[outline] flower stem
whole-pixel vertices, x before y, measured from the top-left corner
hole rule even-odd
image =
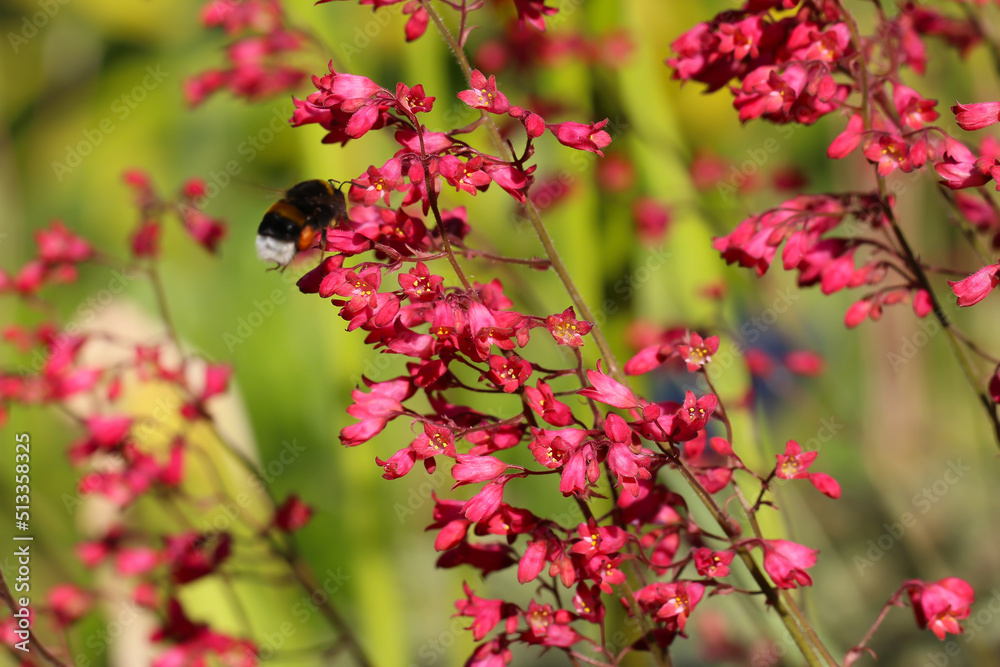
[[[530,200],[526,200],[524,206],[528,218],[556,273],[570,297],[581,319],[593,323],[591,334],[601,354],[608,366],[608,374],[625,385],[626,379],[616,358],[596,319],[584,300],[557,251],[536,207]],[[471,84],[472,68],[463,50],[428,0],[420,0],[421,4],[454,54],[466,80]],[[497,126],[488,112],[481,110],[484,124],[497,150],[505,161],[514,162],[514,157],[509,147],[503,140]]]

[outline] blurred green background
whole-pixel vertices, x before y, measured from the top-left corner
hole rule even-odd
[[[910,610],[894,610],[873,643],[882,665],[999,665],[1000,619],[986,604],[1000,598],[995,442],[941,335],[926,338],[908,307],[888,311],[881,322],[846,332],[841,321],[852,296],[795,290],[793,278],[776,268],[762,280],[724,265],[709,243],[749,213],[781,201],[767,188],[736,199],[695,192],[686,165],[699,147],[741,164],[777,142],[753,170],[759,179],[791,165],[806,172],[809,192],[870,188],[869,170],[854,158],[832,165],[823,152],[844,123],[835,117],[793,132],[756,122],[741,128],[725,92],[705,97],[696,85],[679,87],[663,64],[675,36],[729,4],[606,0],[555,3],[563,13],[550,30],[601,34],[614,27],[626,31],[634,47],[619,70],[565,61],[533,81],[509,69],[495,74],[512,103],[530,106],[528,94],[558,99],[566,110],[547,121],[612,119],[614,152],[635,165],[637,182],[623,194],[595,188],[595,161],[542,137],[536,155],[540,177],[568,174],[573,195],[543,212],[556,243],[622,359],[629,357],[628,324],[637,318],[660,326],[684,324],[709,332],[741,331],[776,357],[792,349],[814,349],[826,358],[826,374],[810,379],[779,372],[757,391],[755,410],[738,416],[735,450],[762,472],[790,438],[823,451],[815,467],[840,479],[845,496],[832,502],[804,483],[780,485],[782,515],[770,514],[765,530],[823,550],[803,603],[837,656],[859,640],[903,579],[960,576],[974,584],[980,598],[954,656],[929,633],[917,631]],[[341,448],[337,432],[352,421],[344,411],[358,377],[392,378],[402,364],[373,354],[324,301],[297,293],[290,274],[267,272],[252,248],[257,223],[277,191],[309,178],[348,179],[384,162],[395,148],[389,137],[376,132],[345,147],[322,145],[319,127],[284,128],[251,152],[246,143],[293,109],[287,95],[252,105],[221,93],[193,111],[185,108],[180,85],[186,77],[223,63],[224,34],[200,28],[197,2],[68,0],[65,4],[7,0],[0,8],[0,231],[0,266],[15,270],[33,256],[32,232],[58,218],[109,254],[123,258],[137,215],[119,175],[129,167],[145,168],[165,195],[194,175],[220,187],[205,209],[230,224],[217,258],[194,245],[176,224],[165,229],[161,270],[176,324],[190,350],[235,366],[235,396],[218,417],[266,468],[291,444],[305,449],[273,479],[278,498],[295,491],[317,510],[299,543],[322,580],[332,576],[331,594],[378,665],[462,665],[472,646],[467,620],[450,618],[464,578],[487,599],[509,593],[515,573],[500,572],[483,583],[469,570],[434,570],[430,490],[446,495],[449,479],[415,470],[401,481],[385,482],[373,458],[386,458],[412,438],[402,423],[358,449]],[[309,26],[326,47],[301,56],[306,70],[323,75],[328,58],[385,86],[420,83],[438,100],[427,126],[444,130],[446,114],[475,118],[454,96],[463,86],[457,66],[433,30],[412,45],[402,43],[403,19],[394,7],[385,26],[366,8],[347,3],[286,3],[292,24]],[[28,431],[34,443],[35,598],[58,580],[113,587],[109,571],[85,572],[70,552],[78,536],[92,533],[91,516],[73,503],[75,474],[63,452],[77,432],[50,410],[17,408],[4,428],[1,451],[11,452],[14,432]],[[295,586],[239,584],[259,643],[278,649],[270,665],[335,664],[311,650],[332,637]],[[715,598],[702,602],[690,626],[691,641],[676,644],[674,665],[706,664],[698,647],[724,615],[732,639],[753,645],[760,664],[800,664],[771,613],[761,614],[758,600]],[[975,267],[940,203],[931,174],[899,178],[904,226],[932,263]],[[444,205],[466,205],[475,231],[471,241],[526,258],[541,253],[531,229],[516,222],[511,200],[496,188],[474,199],[447,193]],[[910,82],[947,103],[995,99],[997,80],[982,52],[965,62],[933,43],[927,82]],[[135,642],[153,628],[148,617],[113,631],[118,609],[111,603],[70,633],[74,651],[97,665],[136,665]],[[542,315],[562,311],[570,302],[550,275],[473,264],[473,278],[486,282],[499,274],[518,306]],[[94,318],[139,331],[157,331],[154,297],[148,282],[135,280]],[[663,245],[636,242],[630,204],[637,195],[649,195],[672,207],[674,221]],[[111,270],[90,266],[76,283],[48,295],[68,322],[91,319],[80,304],[107,288]],[[241,625],[216,588],[196,585],[184,594],[192,615],[238,634]],[[729,335],[718,357],[720,392],[731,405],[742,397],[750,381]],[[995,338],[989,303],[954,317],[988,348]],[[636,383],[655,399],[677,398],[687,379],[653,375]],[[533,509],[553,496],[552,489],[525,485],[506,500]],[[38,315],[8,298],[0,299],[0,322],[37,323]],[[54,168],[80,142],[94,136],[92,152],[70,171]],[[119,102],[146,78],[150,67],[163,78],[129,109]],[[485,12],[470,42],[473,50],[506,18]],[[547,516],[578,520],[574,503],[557,497]],[[559,656],[521,652],[514,664],[565,664]],[[11,41],[39,11],[49,17],[25,43]],[[721,306],[701,293],[721,280],[730,288]],[[131,519],[160,522],[153,510],[137,507]],[[240,164],[239,180],[221,177],[231,159]],[[1,476],[0,499],[12,498],[10,475]],[[916,521],[893,537],[906,512]],[[3,364],[25,363],[5,348]],[[941,482],[958,465],[958,483]],[[253,315],[252,335],[237,333]],[[774,319],[776,303],[791,305]],[[98,131],[111,118],[113,132]]]

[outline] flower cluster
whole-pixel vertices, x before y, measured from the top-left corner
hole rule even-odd
[[[876,188],[869,192],[798,195],[769,210],[745,219],[730,233],[716,239],[714,246],[727,261],[765,273],[780,246],[784,268],[797,270],[799,286],[820,285],[824,295],[853,287],[867,290],[844,314],[847,327],[880,318],[885,306],[910,302],[917,317],[932,315],[974,355],[980,351],[947,320],[929,277],[935,273],[969,277],[949,282],[960,306],[971,306],[982,300],[998,283],[996,263],[975,270],[944,268],[930,263],[914,249],[898,221],[896,197],[885,180],[889,175],[934,169],[951,192],[944,197],[947,206],[970,227],[969,237],[988,236],[995,249],[1000,242],[1000,220],[995,203],[982,187],[1000,176],[1000,144],[987,137],[976,150],[937,125],[936,101],[902,82],[910,70],[920,76],[927,67],[925,36],[941,37],[964,56],[983,37],[974,12],[958,20],[909,2],[894,15],[878,9],[871,34],[861,34],[857,20],[838,2],[775,0],[748,0],[740,10],[722,14],[687,31],[672,44],[675,55],[667,61],[677,79],[703,82],[711,92],[729,85],[741,121],[759,118],[777,124],[811,124],[838,110],[848,117],[847,124],[826,149],[829,159],[843,159],[858,151],[871,166]],[[982,129],[1000,121],[1000,103],[988,102],[952,106],[958,126],[967,131]],[[982,386],[976,388],[1000,443],[1000,420],[995,402]]]
[[[734,472],[746,469],[727,437],[711,434],[711,423],[729,426],[717,394],[688,391],[680,401],[650,401],[640,396],[600,364],[587,369],[578,350],[596,330],[571,307],[558,314],[529,314],[516,309],[499,280],[481,284],[467,279],[456,257],[476,258],[486,254],[469,244],[470,223],[464,209],[440,209],[436,200],[445,184],[473,197],[495,183],[517,204],[526,205],[533,185],[532,141],[547,129],[565,146],[599,154],[609,141],[602,124],[546,123],[538,114],[515,105],[491,76],[472,70],[471,88],[458,93],[459,100],[484,113],[485,122],[507,117],[521,121],[524,137],[523,157],[511,159],[477,150],[456,131],[434,132],[418,121],[435,102],[420,85],[385,88],[365,77],[334,71],[313,79],[318,92],[296,102],[295,125],[318,124],[327,132],[324,143],[347,143],[379,130],[391,130],[400,149],[381,166],[373,165],[351,182],[350,200],[357,204],[323,234],[322,246],[330,255],[299,281],[300,290],[331,300],[350,330],[361,329],[374,350],[409,358],[405,374],[389,378],[365,378],[365,387],[354,389],[348,412],[359,421],[341,430],[341,443],[352,447],[368,443],[398,419],[408,422],[416,437],[376,462],[390,481],[412,474],[418,463],[430,474],[451,474],[455,489],[474,484],[479,489],[466,500],[435,497],[433,524],[439,567],[471,566],[484,576],[515,565],[519,583],[540,582],[545,590],[570,589],[547,600],[483,599],[470,588],[456,606],[480,644],[468,664],[506,664],[516,643],[561,649],[574,655],[584,645],[607,661],[618,659],[608,648],[587,638],[580,623],[603,625],[609,596],[617,596],[638,625],[653,633],[642,643],[666,648],[684,632],[688,618],[703,597],[734,590],[724,579],[738,552],[768,574],[778,589],[812,584],[807,571],[816,561],[816,551],[789,541],[740,537],[727,518],[721,539],[696,521],[682,496],[661,481],[663,468],[683,469],[705,495],[721,494],[732,485]],[[643,351],[625,367],[629,373],[644,374],[675,355],[690,373],[703,374],[720,340],[690,331],[665,350],[662,345]],[[569,524],[548,518],[540,511],[513,504],[519,479],[550,476],[552,491],[578,502],[583,520]],[[798,465],[781,457],[774,471],[757,479],[807,477],[828,496],[839,496],[839,486],[827,475],[803,472],[816,456],[806,453]],[[554,368],[531,360],[546,342],[567,350],[567,366]],[[632,593],[622,588],[628,570],[672,577],[670,583],[652,583]],[[507,407],[497,413],[484,411],[467,397],[491,393]],[[460,279],[454,286],[434,265],[447,263]],[[613,504],[602,516],[594,510],[609,493]],[[530,454],[529,464],[516,463],[518,449]],[[761,549],[762,565],[752,559],[755,549]],[[490,255],[492,261],[521,261]],[[581,398],[588,417],[578,414]]]
[[[34,325],[5,325],[2,338],[31,360],[14,369],[0,369],[0,425],[7,420],[10,411],[34,405],[56,409],[73,423],[80,434],[65,450],[70,463],[79,471],[76,493],[62,494],[71,513],[92,497],[100,497],[111,512],[76,544],[75,555],[86,569],[112,571],[125,585],[122,590],[134,606],[160,614],[161,624],[149,638],[158,650],[153,667],[205,664],[210,660],[243,667],[258,665],[258,640],[217,630],[182,602],[184,586],[210,579],[230,587],[234,551],[251,545],[269,550],[268,567],[283,566],[313,595],[314,578],[297,559],[288,536],[308,524],[312,509],[294,494],[273,505],[257,468],[217,432],[213,404],[228,391],[233,368],[226,363],[213,363],[185,350],[171,329],[141,341],[100,313],[111,304],[92,300],[88,321],[62,324],[51,318],[55,311],[46,300],[51,287],[76,280],[83,271],[111,271],[116,291],[123,292],[131,281],[159,281],[157,265],[162,216],[174,211],[188,235],[198,244],[214,251],[225,227],[193,206],[205,196],[206,187],[198,178],[186,182],[176,200],[162,200],[145,172],[129,171],[124,179],[135,194],[139,221],[130,243],[131,261],[122,262],[101,251],[57,221],[36,233],[37,255],[15,273],[0,272],[0,294],[13,296],[45,317]],[[105,590],[63,582],[52,587],[31,618],[33,646],[53,657],[46,664],[64,664],[62,652],[44,645],[37,626],[50,624],[62,633],[91,612]],[[229,451],[257,482],[257,494],[242,493],[239,503],[230,495],[223,470],[208,471],[218,450]],[[138,519],[149,506],[163,504],[175,520],[149,524]],[[203,514],[202,507],[218,503],[236,508],[220,523]],[[17,618],[3,618],[3,641],[11,646],[22,639],[7,626],[17,627]],[[159,396],[151,412],[138,395]],[[157,289],[162,316],[167,312],[163,293]]]
[[[184,81],[184,92],[188,105],[197,106],[211,95],[225,88],[234,95],[254,101],[293,90],[305,79],[306,72],[289,62],[291,54],[304,50],[310,39],[308,32],[288,26],[283,8],[278,0],[211,0],[202,9],[202,23],[209,28],[221,27],[229,37],[239,37],[227,49],[228,69],[209,69]]]
[[[374,470],[390,481],[424,473],[451,478],[451,492],[434,494],[429,527],[439,568],[470,568],[476,582],[505,569],[522,586],[487,599],[467,582],[454,606],[476,642],[468,667],[503,667],[521,650],[563,652],[572,664],[620,665],[631,652],[648,652],[658,664],[670,664],[669,651],[706,614],[703,602],[716,596],[751,595],[773,609],[807,659],[831,656],[789,590],[812,586],[819,550],[763,531],[759,517],[777,509],[776,479],[839,500],[843,488],[796,439],[773,451],[774,463],[756,463],[732,417],[752,400],[731,400],[712,383],[724,337],[686,323],[662,329],[632,324],[636,353],[622,366],[573,282],[541,220],[535,145],[547,131],[560,145],[601,157],[612,141],[608,120],[550,122],[567,110],[551,101],[521,99],[495,72],[509,64],[526,71],[567,58],[616,67],[629,51],[628,40],[615,31],[593,38],[542,33],[557,11],[540,0],[514,0],[512,21],[480,46],[473,69],[464,53],[473,15],[486,1],[359,0],[379,12],[401,3],[409,42],[435,27],[455,53],[468,84],[455,98],[480,115],[471,125],[430,129],[425,122],[438,99],[423,84],[387,86],[328,64],[304,99],[296,98],[292,126],[319,125],[325,144],[342,144],[389,132],[395,147],[347,182],[349,207],[321,226],[315,241],[325,256],[297,282],[300,292],[326,299],[372,351],[400,358],[396,373],[367,376],[353,390],[340,440],[345,447],[379,447]],[[291,534],[309,525],[313,509],[295,494],[274,499],[253,460],[219,431],[213,412],[232,381],[232,366],[191,353],[174,329],[158,267],[165,214],[175,214],[188,237],[214,254],[227,229],[198,206],[212,195],[204,181],[188,180],[174,200],[160,197],[145,172],[125,174],[139,213],[126,261],[116,260],[57,222],[36,234],[37,255],[17,271],[0,271],[0,292],[43,314],[38,324],[5,327],[3,339],[42,360],[35,367],[0,371],[0,425],[13,405],[57,407],[79,432],[65,453],[78,474],[78,498],[100,497],[115,513],[76,544],[75,555],[87,570],[112,570],[136,605],[158,614],[155,667],[218,664],[252,667],[268,657],[250,626],[222,631],[184,600],[192,583],[231,588],[233,576],[256,566],[301,584],[339,635],[329,654],[343,650],[367,666],[364,650],[298,553]],[[942,270],[920,259],[902,230],[885,179],[934,166],[957,213],[1000,246],[1000,217],[982,186],[1000,178],[1000,145],[985,140],[976,152],[937,126],[936,102],[902,83],[901,68],[924,73],[926,36],[940,37],[964,53],[984,38],[979,25],[909,4],[893,17],[879,8],[869,36],[836,0],[746,0],[742,8],[696,26],[674,41],[673,76],[731,92],[738,119],[810,126],[839,111],[847,124],[826,151],[830,159],[867,159],[876,187],[866,192],[798,194],[741,222],[712,243],[724,260],[765,274],[778,254],[802,287],[818,285],[824,294],[864,288],[844,318],[848,328],[880,317],[885,306],[909,302],[919,318],[934,315],[951,334],[928,274],[968,275],[968,271]],[[205,72],[186,84],[188,100],[195,105],[223,87],[250,100],[294,88],[306,74],[285,61],[308,41],[307,33],[288,28],[278,0],[226,0],[206,5],[202,21],[241,38],[230,48],[231,69]],[[115,329],[67,326],[51,321],[44,291],[101,265],[149,280],[165,331],[140,342]],[[960,633],[976,597],[968,582],[952,577],[938,581],[904,580],[866,637],[843,658],[846,667],[859,658],[890,607],[911,604],[918,626],[940,638]],[[488,193],[523,212],[545,248],[544,258],[507,257],[479,241],[480,223],[465,207],[440,204],[449,189],[458,198]],[[552,311],[532,312],[493,274],[472,280],[468,265],[479,261],[554,272],[569,298]],[[91,612],[101,591],[66,582],[52,587],[34,618],[62,632]],[[217,457],[227,456],[251,478],[258,498],[219,526],[202,521],[203,508],[234,502]],[[1000,283],[1000,264],[990,264],[951,285],[961,307],[979,303]],[[641,197],[631,206],[639,231],[647,239],[663,238],[671,214],[653,198]],[[598,170],[606,192],[628,193],[636,179],[621,154],[612,153]],[[954,107],[961,128],[978,130],[1000,120],[997,102]],[[752,379],[769,376],[778,362],[763,347],[742,349]],[[779,361],[798,376],[822,374],[823,359],[797,350]],[[701,154],[691,166],[698,188],[719,180],[722,160]],[[128,397],[141,392],[165,395],[167,407],[150,419]],[[1000,369],[981,396],[999,431]],[[801,175],[788,171],[773,180],[777,190],[799,190]],[[625,615],[626,639],[609,638],[607,620]],[[136,507],[161,507],[162,523],[138,521]],[[683,388],[643,391],[654,372]],[[436,12],[442,6],[458,11],[457,37]],[[2,617],[2,640],[12,645],[16,618]],[[382,450],[385,433],[410,434]],[[704,298],[721,299],[725,289],[713,285]],[[34,639],[52,665],[60,657]],[[250,547],[258,557],[237,563]],[[481,148],[479,129],[494,145]],[[572,509],[554,513],[553,500]]]

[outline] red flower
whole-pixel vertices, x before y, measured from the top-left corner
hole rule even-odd
[[[363,421],[346,427],[340,433],[341,443],[349,447],[365,443],[383,430],[388,422],[403,412],[402,401],[413,395],[415,388],[409,378],[398,378],[380,383],[373,383],[365,377],[365,383],[373,389],[369,394],[357,388],[352,390],[351,397],[354,403],[346,409],[349,414]]]
[[[914,130],[923,129],[924,125],[937,119],[939,115],[933,108],[936,104],[936,100],[923,99],[917,91],[898,83],[894,85],[893,96],[894,103],[899,113],[902,124],[907,128]]]
[[[966,278],[959,281],[947,281],[957,298],[957,306],[964,307],[973,305],[984,299],[1000,282],[1000,263],[984,267]]]
[[[439,530],[434,545],[436,551],[445,551],[453,548],[465,540],[468,528],[471,524],[462,514],[463,501],[446,499],[442,501],[432,490],[432,495],[435,505],[433,512],[434,523],[428,526],[426,530]]]
[[[958,621],[967,618],[970,614],[972,605],[975,601],[974,589],[962,579],[950,577],[931,583],[916,580],[912,580],[904,583],[919,626],[931,629],[940,640],[944,640],[946,633],[961,634],[963,630]]]
[[[193,581],[213,573],[231,554],[232,537],[227,533],[202,534],[191,531],[177,535],[165,537],[164,559],[170,565],[172,580],[176,583],[185,583]]]
[[[500,621],[506,621],[506,633],[510,634],[516,630],[519,610],[515,605],[499,600],[484,599],[475,595],[467,583],[463,582],[466,599],[456,601],[457,616],[466,616],[474,619],[468,629],[473,631],[473,638],[477,641],[482,640]]]
[[[610,555],[619,552],[625,545],[629,538],[629,533],[616,526],[599,527],[592,519],[589,523],[582,523],[578,525],[578,534],[581,539],[572,546],[571,552],[583,555],[588,558],[598,555]]]
[[[957,124],[964,130],[969,131],[982,129],[1000,121],[1000,102],[987,102],[989,103],[958,104],[950,108],[955,115]]]
[[[589,322],[576,320],[574,307],[569,307],[558,315],[549,315],[546,319],[546,328],[559,345],[565,345],[575,347],[579,347],[583,345],[582,337],[590,332],[592,326]]]
[[[681,421],[690,431],[695,432],[702,430],[705,426],[718,404],[718,397],[714,394],[709,394],[697,399],[693,392],[687,390],[684,402],[678,412]]]
[[[544,5],[545,0],[514,0],[515,7],[517,11],[519,28],[523,29],[525,23],[529,24],[540,31],[544,31],[546,27],[544,17],[558,12],[557,8]]]
[[[786,444],[785,453],[776,455],[777,462],[776,475],[779,479],[808,479],[821,492],[830,497],[835,499],[840,497],[841,491],[840,485],[831,477],[823,473],[810,473],[806,471],[817,457],[818,452],[812,451],[802,452],[801,446],[795,440],[789,440]]]
[[[486,188],[492,180],[486,172],[482,170],[483,164],[483,158],[478,156],[468,160],[464,161],[454,156],[446,155],[441,158],[439,164],[439,170],[442,176],[459,191],[464,191],[474,196],[478,190]]]
[[[644,611],[655,613],[656,617],[664,622],[668,630],[674,633],[683,633],[689,616],[703,597],[705,588],[702,584],[691,582],[680,581],[668,584],[662,583],[656,583],[648,585],[636,592],[635,597],[636,601]]]
[[[424,432],[411,443],[411,447],[421,459],[428,459],[438,455],[442,455],[454,458],[457,453],[454,443],[454,435],[450,429],[427,422],[424,422]]]
[[[225,392],[227,388],[229,379],[232,374],[232,366],[225,364],[207,364],[205,371],[205,381],[204,386],[199,397],[199,401],[205,401],[214,396]]]
[[[184,226],[191,237],[208,251],[214,254],[219,243],[225,236],[226,228],[222,222],[212,218],[200,211],[189,207],[181,207]]]
[[[277,508],[274,521],[275,525],[279,530],[290,533],[300,529],[306,525],[312,516],[312,508],[302,502],[296,494],[291,494],[281,506]]]
[[[469,521],[477,523],[487,519],[498,510],[502,501],[505,485],[512,478],[506,475],[484,485],[478,493],[465,503],[463,507],[463,513]]]
[[[492,381],[503,388],[504,393],[510,393],[516,391],[518,387],[522,386],[531,374],[532,370],[531,364],[517,355],[512,355],[509,359],[499,355],[491,355],[489,361],[491,370],[486,376]]]
[[[472,89],[462,91],[458,93],[458,98],[473,108],[482,109],[495,114],[506,114],[510,107],[507,97],[497,89],[495,77],[491,75],[488,80],[479,70],[474,70],[471,76]]]
[[[705,547],[700,547],[694,553],[694,562],[699,575],[710,577],[726,577],[730,572],[729,564],[732,562],[735,554],[730,551],[714,551]]]
[[[509,465],[493,456],[477,456],[465,454],[457,454],[457,463],[452,469],[452,475],[459,485],[492,480],[496,478],[507,470]]]
[[[794,373],[801,375],[812,376],[821,374],[824,369],[824,362],[822,357],[816,353],[804,350],[790,352],[784,357],[784,362],[788,369]]]
[[[601,363],[599,359],[596,370],[587,370],[587,376],[592,387],[579,390],[578,394],[615,407],[625,409],[642,407],[639,402],[629,389],[604,373],[601,368]]]
[[[574,619],[573,615],[565,609],[554,610],[550,604],[540,605],[533,600],[529,604],[528,611],[524,614],[529,630],[521,634],[519,640],[525,643],[545,646],[568,647],[584,638],[569,625]]]
[[[56,618],[57,623],[62,627],[69,626],[87,613],[91,607],[92,601],[90,594],[83,590],[71,584],[58,584],[51,589],[48,594],[48,601]]]
[[[632,214],[637,226],[638,235],[647,243],[657,243],[662,241],[666,233],[671,220],[671,210],[653,198],[645,197],[640,197],[633,203]]]
[[[845,130],[833,140],[827,150],[827,155],[832,159],[840,159],[845,157],[859,145],[864,129],[864,122],[863,117],[859,114],[855,114],[850,119]]]
[[[401,173],[401,162],[399,158],[392,158],[385,163],[381,169],[371,166],[367,169],[366,173],[355,179],[349,192],[352,201],[360,201],[366,206],[372,206],[380,199],[384,199],[386,206],[390,205],[390,193],[394,190],[398,189],[402,182]]]
[[[61,221],[54,221],[49,229],[45,229],[35,232],[35,238],[39,251],[39,257],[44,261],[51,264],[62,263],[75,263],[85,261],[93,255],[93,249],[84,239],[71,233]]]
[[[257,650],[251,642],[246,640],[239,640],[212,631],[207,624],[196,623],[187,618],[180,604],[174,597],[168,602],[167,617],[163,625],[152,635],[153,642],[171,641],[176,643],[164,651],[153,661],[152,667],[176,667],[180,665],[208,665],[208,657],[213,655],[218,656],[218,663],[243,667],[252,667],[257,664]]]
[[[546,125],[561,144],[579,150],[594,152],[603,158],[604,154],[601,149],[611,144],[611,137],[603,128],[608,124],[608,119],[590,125],[573,122],[568,122]]]
[[[525,393],[529,406],[548,423],[557,426],[566,426],[573,422],[572,411],[568,405],[556,399],[550,387],[543,381],[539,380],[536,387],[525,385]]]
[[[897,168],[905,172],[912,172],[913,166],[909,154],[908,144],[900,137],[882,133],[877,139],[867,143],[863,152],[866,158],[872,162],[877,163],[877,171],[879,175],[886,176]]]
[[[680,344],[676,346],[676,351],[685,362],[689,372],[695,372],[711,361],[711,356],[718,351],[720,340],[718,336],[711,336],[704,340],[697,332],[692,332],[686,344]]]
[[[143,221],[133,234],[131,242],[131,249],[133,254],[137,257],[155,257],[159,252],[159,242],[161,230],[160,222],[155,221]]]
[[[793,588],[812,585],[812,578],[804,571],[816,564],[817,551],[796,543],[784,540],[754,540],[764,549],[764,568],[778,588]]]

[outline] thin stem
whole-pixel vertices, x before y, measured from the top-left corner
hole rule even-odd
[[[921,264],[900,227],[888,199],[885,178],[876,173],[878,193],[895,238],[903,252],[904,258],[921,286],[929,295],[934,313],[945,332],[960,367],[970,385],[976,393],[992,424],[998,446],[1000,446],[1000,421],[991,397],[985,392],[979,389],[971,364],[961,347]],[[841,0],[835,0],[838,7],[846,18],[848,28],[856,48],[860,65],[858,76],[861,84],[862,104],[862,115],[865,129],[871,127],[868,72],[863,45],[858,27],[852,15],[848,13]],[[883,108],[890,113],[895,113],[892,105],[884,104]]]
[[[371,667],[371,663],[352,630],[337,610],[331,603],[328,595],[320,596],[314,594],[322,588],[310,567],[300,558],[286,552],[281,552],[296,578],[306,591],[310,593],[314,602],[318,605],[321,612],[338,632],[341,640],[347,646],[360,667]]]
[[[587,305],[562,261],[541,219],[540,213],[530,199],[525,199],[524,208],[552,266],[570,297],[581,319],[594,323],[591,334],[602,356],[608,365],[609,375],[625,385],[626,379],[610,346],[592,312]],[[471,84],[472,68],[463,50],[428,0],[420,0],[421,4],[454,54],[467,81]],[[514,162],[514,156],[509,147],[503,140],[497,126],[488,112],[481,110],[484,124],[495,146],[503,159],[508,162]]]
[[[65,663],[55,656],[37,637],[34,632],[33,628],[29,627],[28,632],[29,642],[47,662],[56,667],[67,667]],[[18,607],[15,603],[7,581],[2,571],[0,571],[0,598],[13,615],[17,611]]]
[[[703,503],[711,512],[730,540],[734,545],[734,549],[747,568],[765,596],[767,603],[775,609],[799,650],[811,667],[821,667],[822,664],[797,623],[774,588],[769,582],[747,547],[735,544],[739,536],[736,530],[707,491],[686,467],[677,460],[677,468],[685,478]]]

